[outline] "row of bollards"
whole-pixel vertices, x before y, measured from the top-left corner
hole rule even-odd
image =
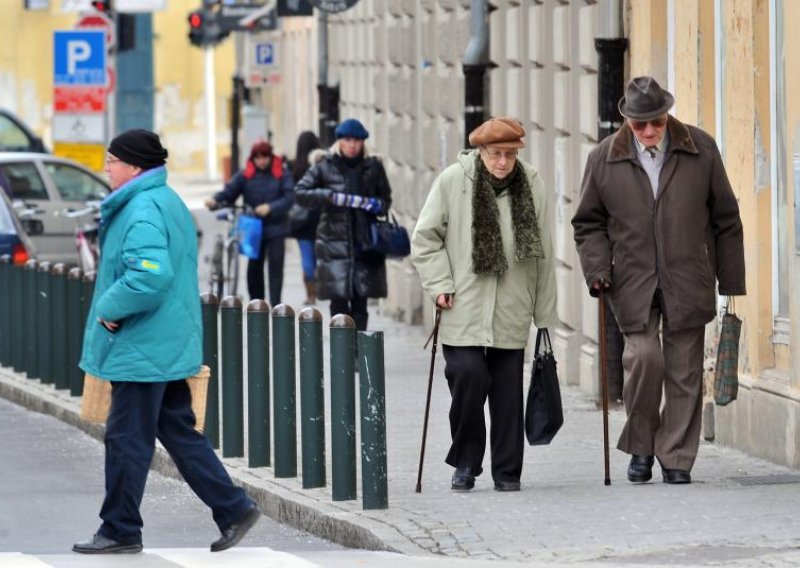
[[[51,384],[57,389],[69,390],[72,396],[81,396],[83,388],[83,374],[78,367],[82,345],[84,326],[94,287],[94,273],[83,275],[79,267],[68,270],[64,264],[29,260],[23,265],[14,265],[9,254],[0,257],[0,316],[0,364],[8,366],[32,379],[40,379],[42,383]]]
[[[247,461],[249,467],[272,466],[276,478],[298,477],[296,341],[299,346],[300,430],[303,488],[317,488],[326,486],[323,329],[321,312],[314,308],[305,308],[297,318],[297,337],[295,333],[295,311],[284,303],[272,309],[262,300],[253,300],[245,308],[238,297],[228,296],[220,304],[214,294],[203,294],[204,362],[211,370],[205,432],[214,447],[220,448],[219,398],[216,392],[221,384],[221,448],[223,457],[245,457],[244,430],[244,355],[247,359]],[[362,492],[364,510],[388,508],[383,332],[356,332],[352,317],[336,314],[330,323],[331,483],[333,501],[357,499],[355,373],[358,364],[360,381]],[[245,320],[248,345],[244,349]],[[221,348],[218,352],[218,340],[221,336]]]
[[[303,488],[317,488],[326,486],[326,445],[323,338],[323,317],[317,309],[305,308],[296,319],[294,309],[282,304],[272,309],[263,299],[249,302],[243,318],[243,301],[230,295],[220,303],[213,294],[201,295],[203,330],[203,360],[211,369],[204,430],[215,449],[221,447],[223,457],[245,457],[244,386],[245,355],[247,366],[247,461],[249,468],[272,466],[276,478],[298,477],[298,426],[300,433]],[[31,260],[23,265],[14,265],[9,255],[0,256],[0,356],[0,364],[76,396],[82,395],[84,373],[78,368],[86,320],[94,289],[94,272],[84,275],[79,268],[67,269],[65,264]],[[356,332],[352,317],[336,315],[330,321],[331,485],[333,501],[357,499],[356,410],[356,366],[360,377],[362,499],[364,509],[388,508],[383,337],[382,332]],[[296,381],[299,366],[300,414],[298,425]],[[245,328],[248,348],[243,348]]]

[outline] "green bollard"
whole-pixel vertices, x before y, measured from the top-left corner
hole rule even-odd
[[[52,287],[51,262],[44,261],[39,264],[38,273],[38,298],[39,302],[37,313],[39,320],[38,331],[39,363],[40,376],[43,384],[53,384],[52,336],[53,332],[52,296],[51,291]]]
[[[273,389],[274,439],[274,474],[276,478],[297,477],[296,391],[295,380],[295,339],[294,324],[295,314],[291,306],[281,304],[272,309],[273,349]]]
[[[88,316],[91,306],[94,290],[96,274],[93,270],[82,275],[81,283],[80,306],[80,334],[80,349],[78,355],[78,363],[80,363],[83,347],[83,342],[86,330],[89,324],[88,320]],[[85,374],[79,367],[78,369],[80,389],[82,395]]]
[[[218,338],[218,315],[219,305],[218,298],[212,293],[202,293],[201,298],[203,330],[203,364],[210,368],[210,376],[208,389],[204,432],[213,448],[219,449],[219,361]]]
[[[332,483],[332,497],[334,501],[357,499],[356,489],[355,386],[354,352],[356,331],[353,319],[348,315],[338,314],[332,318],[330,325],[331,425]]]
[[[299,315],[299,342],[300,390],[302,458],[302,480],[303,488],[325,487],[326,483],[325,430],[322,325],[322,315],[316,308],[304,308]]]
[[[65,264],[58,263],[52,267],[52,302],[51,306],[53,315],[53,333],[51,337],[52,343],[52,359],[54,384],[56,389],[65,389],[69,387],[69,376],[67,364],[66,333],[66,274],[67,270]]]
[[[27,378],[32,379],[40,378],[38,356],[36,346],[36,336],[37,332],[36,325],[37,321],[36,310],[36,287],[38,263],[35,259],[30,259],[25,263],[24,278],[24,291],[22,300],[25,302],[25,314],[23,323],[25,342],[25,365]]]
[[[248,466],[252,468],[270,466],[270,460],[270,391],[269,320],[270,306],[263,300],[257,299],[250,302],[247,307],[247,334],[248,386]]]
[[[66,312],[67,324],[67,356],[68,382],[71,396],[81,396],[83,388],[83,378],[81,370],[78,366],[82,347],[82,338],[81,329],[83,328],[81,299],[82,291],[82,270],[75,266],[67,273],[67,308]]]
[[[358,332],[358,347],[360,370],[361,454],[362,478],[362,497],[364,510],[388,508],[388,491],[385,404],[385,385],[383,332]]]
[[[10,288],[12,300],[12,332],[10,336],[11,341],[12,365],[15,372],[24,372],[24,340],[18,331],[23,324],[23,306],[24,302],[20,301],[22,297],[23,285],[23,266],[11,264],[11,284]]]
[[[10,343],[11,331],[11,313],[12,299],[10,279],[10,273],[11,259],[10,255],[2,255],[0,258],[0,289],[9,292],[0,294],[0,366],[11,366],[11,347]]]
[[[222,404],[223,432],[222,445],[223,457],[244,457],[243,386],[242,302],[238,296],[228,296],[221,302],[222,364]]]

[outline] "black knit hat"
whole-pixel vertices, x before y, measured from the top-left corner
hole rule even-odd
[[[142,129],[133,129],[122,133],[113,139],[109,145],[108,152],[128,164],[136,166],[146,170],[164,165],[168,154],[167,150],[162,146],[158,135],[150,131]]]

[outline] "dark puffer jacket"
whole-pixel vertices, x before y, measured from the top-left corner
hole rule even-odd
[[[332,191],[381,198],[384,203],[384,211],[388,210],[391,203],[391,189],[381,161],[376,157],[365,156],[355,167],[361,172],[355,178],[361,181],[355,184],[349,183],[348,167],[338,151],[336,143],[330,151],[318,162],[311,167],[295,187],[295,198],[299,204],[309,208],[319,208],[321,213],[316,235],[315,247],[317,258],[317,292],[320,299],[350,299],[355,294],[362,297],[381,298],[387,295],[385,258],[381,256],[364,257],[358,254],[360,244],[366,242],[369,223],[373,215],[362,210],[335,206],[329,202]]]

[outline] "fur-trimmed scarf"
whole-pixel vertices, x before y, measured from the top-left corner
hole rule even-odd
[[[536,211],[528,179],[521,164],[518,160],[514,169],[507,179],[499,180],[490,175],[478,152],[476,156],[476,174],[473,191],[472,204],[472,253],[473,269],[476,274],[489,274],[502,275],[508,268],[508,262],[504,253],[495,187],[500,186],[506,187],[509,194],[515,244],[515,259],[518,261],[544,257],[540,232],[536,219]]]

